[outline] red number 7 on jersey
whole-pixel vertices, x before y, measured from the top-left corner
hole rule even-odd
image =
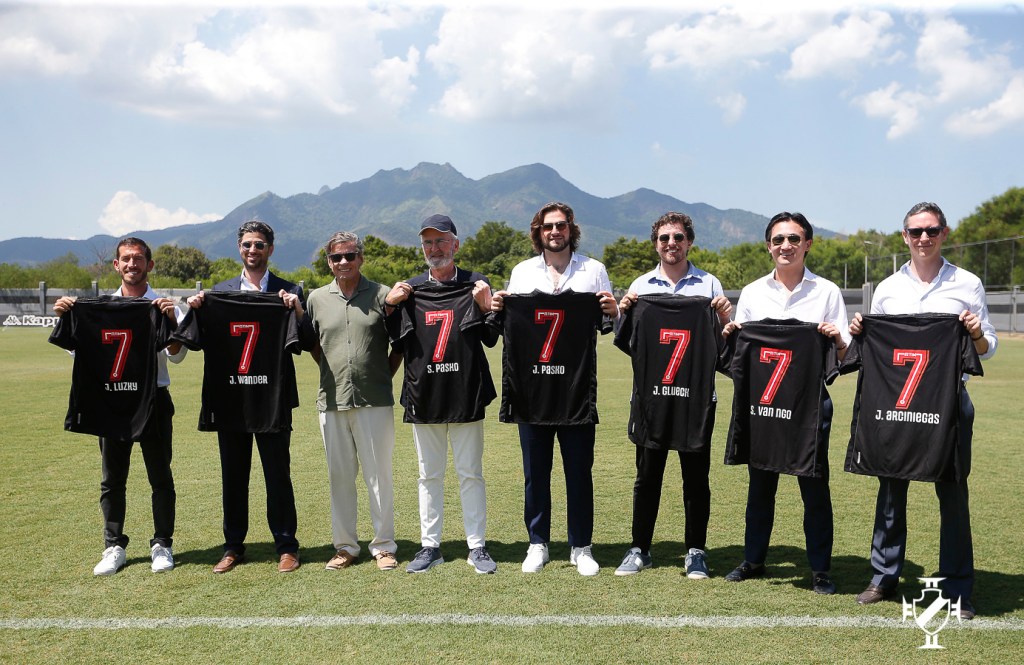
[[[260,325],[258,321],[256,322],[231,322],[229,325],[229,331],[232,336],[245,336],[245,340],[243,350],[239,362],[238,369],[238,373],[242,375],[247,375],[250,369],[255,346],[260,332]]]
[[[132,341],[132,331],[129,329],[103,329],[101,332],[101,342],[104,344],[118,344],[117,352],[110,373],[109,381],[118,381],[122,379],[127,357]]]
[[[775,361],[779,362],[774,369],[767,385],[760,399],[760,403],[766,405],[771,405],[792,360],[792,351],[788,350],[769,348],[762,348],[760,352],[760,362],[765,363],[769,363]]]
[[[893,349],[893,366],[902,366],[912,362],[912,367],[902,390],[897,399],[895,409],[904,410],[909,408],[929,361],[929,350]]]
[[[535,310],[535,323],[540,325],[550,320],[551,324],[540,353],[539,362],[544,363],[550,362],[553,352],[562,324],[564,317],[564,310]]]
[[[425,312],[425,325],[435,325],[440,324],[441,328],[436,342],[432,358],[432,362],[442,362],[444,358],[454,318],[454,310],[437,310]]]
[[[670,344],[676,342],[661,381],[662,384],[668,385],[673,383],[691,339],[691,332],[687,330],[675,329],[660,329],[659,340],[661,344]]]

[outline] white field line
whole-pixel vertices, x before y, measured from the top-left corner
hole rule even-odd
[[[421,615],[414,614],[382,615],[347,615],[277,617],[176,617],[154,618],[126,617],[92,618],[0,618],[0,630],[148,630],[205,627],[221,629],[273,628],[316,628],[354,626],[437,625],[491,626],[521,628],[552,626],[581,627],[606,627],[633,626],[656,629],[702,628],[721,629],[770,628],[918,629],[915,623],[880,617],[742,616],[692,616],[658,617],[631,615],[592,615],[540,616],[451,614]],[[977,618],[960,624],[960,628],[975,630],[1024,631],[1024,620],[1015,618],[1001,619]],[[957,628],[957,622],[951,621],[947,628]]]

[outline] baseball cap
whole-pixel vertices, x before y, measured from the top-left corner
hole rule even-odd
[[[444,215],[436,214],[427,218],[422,222],[420,234],[427,229],[434,229],[441,232],[449,232],[457,236],[457,230],[455,225],[449,217]]]

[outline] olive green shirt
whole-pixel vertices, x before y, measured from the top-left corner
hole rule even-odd
[[[385,300],[390,288],[362,277],[351,298],[345,298],[336,280],[311,292],[306,302],[306,311],[321,346],[320,371],[320,386],[317,401],[318,411],[339,410],[361,407],[394,406],[392,375],[389,364],[389,337],[385,327]]]

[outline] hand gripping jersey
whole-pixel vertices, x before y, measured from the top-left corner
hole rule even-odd
[[[708,298],[659,294],[640,296],[634,306],[627,310],[614,340],[616,346],[632,357],[633,389],[628,430],[629,439],[635,444],[650,448],[698,452],[704,449],[709,439],[707,428],[714,392],[716,367],[725,343],[721,335],[721,325]]]
[[[504,296],[504,309],[495,319],[503,322],[503,387],[501,408],[499,416],[502,422],[542,425],[597,424],[596,338],[603,321],[599,298],[595,293],[578,293],[568,290],[556,295],[535,291],[529,294],[512,294]]]
[[[765,319],[761,321],[744,323],[728,342],[734,345],[729,371],[734,381],[733,410],[726,450],[725,464],[748,464],[755,468],[799,476],[822,477],[826,470],[828,440],[822,431],[822,403],[826,395],[825,384],[833,381],[838,374],[836,353],[832,341],[817,331],[817,324],[798,321]]]
[[[201,408],[198,427],[200,431],[250,432],[257,433],[291,430],[291,409],[299,404],[293,364],[288,353],[300,353],[298,329],[294,310],[285,307],[277,294],[254,291],[206,291],[202,308],[189,310],[174,338],[189,348],[204,350],[204,371]]]
[[[845,468],[848,472],[883,477],[934,482],[960,479],[959,457],[956,453],[963,373],[981,375],[983,371],[977,352],[958,316],[950,314],[922,314],[918,315],[872,315],[863,317],[863,332],[855,337],[840,369],[843,374],[860,370]]]
[[[78,298],[72,308],[61,316],[49,339],[50,343],[75,352],[68,412],[65,421],[65,430],[91,434],[122,441],[136,441],[140,439],[152,412],[158,377],[157,353],[167,346],[177,325],[160,312],[149,299],[106,296],[93,298]]]
[[[411,423],[460,423],[482,420],[485,408],[497,396],[480,338],[487,332],[484,315],[472,297],[474,282],[416,285],[411,297],[404,301],[398,313],[397,330],[392,330],[393,342],[401,340],[406,371],[399,402],[405,407],[403,421]],[[389,325],[394,326],[394,318],[389,318]]]

